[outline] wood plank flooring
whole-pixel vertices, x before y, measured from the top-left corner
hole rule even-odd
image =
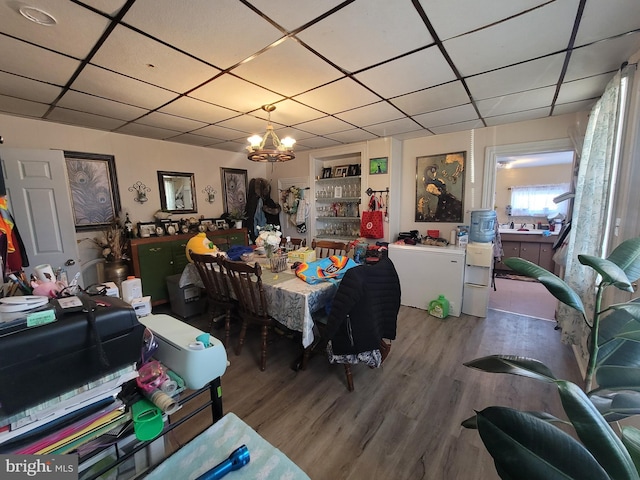
[[[489,308],[523,315],[527,316],[555,321],[555,313],[558,303],[556,299],[549,293],[543,285],[537,282],[522,281],[502,278],[495,278],[496,290],[490,289]]]
[[[441,320],[429,316],[422,310],[402,306],[398,321],[398,336],[385,363],[378,370],[359,365],[353,367],[355,392],[347,392],[343,366],[329,364],[324,356],[313,356],[306,371],[295,371],[289,367],[300,352],[298,343],[283,336],[272,335],[268,350],[267,370],[259,372],[258,330],[250,330],[242,355],[237,356],[227,347],[230,366],[222,378],[224,412],[233,412],[297,464],[314,480],[335,479],[386,479],[485,480],[498,479],[493,464],[476,431],[463,429],[459,424],[475,412],[491,405],[505,405],[528,410],[546,410],[564,418],[556,390],[553,386],[523,378],[506,375],[487,374],[464,367],[463,362],[485,355],[501,353],[534,357],[546,363],[557,376],[580,383],[578,368],[569,347],[561,343],[553,322],[515,316],[492,310],[485,319],[464,315]],[[205,428],[210,421],[210,414],[205,410],[171,434],[171,443],[177,447]],[[189,322],[206,331],[207,318]],[[238,334],[232,330],[232,346]]]

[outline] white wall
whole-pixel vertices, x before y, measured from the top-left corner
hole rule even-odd
[[[244,169],[248,171],[248,178],[265,177],[266,165],[248,161],[244,152],[237,153],[107,132],[0,114],[0,133],[4,139],[4,146],[15,148],[72,150],[81,152],[114,155],[123,213],[128,212],[133,222],[153,220],[153,214],[161,208],[157,176],[158,170],[195,173],[197,207],[197,217],[214,218],[223,214],[222,190],[220,176],[220,167]],[[127,190],[138,180],[151,189],[146,203],[140,204],[134,201],[135,194]],[[206,203],[203,189],[210,184],[218,193],[213,204]],[[180,215],[173,215],[173,219],[180,219]]]
[[[499,223],[506,223],[512,221],[516,223],[537,223],[539,220],[544,222],[544,218],[530,217],[517,217],[509,218],[506,212],[506,206],[511,204],[511,193],[510,188],[514,186],[524,186],[550,184],[571,183],[572,164],[563,164],[538,167],[518,168],[509,168],[499,169],[496,173],[496,187],[495,206]]]
[[[298,151],[293,161],[275,164],[259,164],[248,161],[243,151],[237,153],[136,137],[0,114],[0,134],[4,137],[6,146],[18,148],[57,149],[114,155],[115,159],[123,210],[129,213],[132,221],[151,221],[154,212],[160,208],[156,171],[163,170],[195,173],[198,216],[217,217],[223,213],[220,177],[220,167],[247,169],[249,178],[262,177],[271,180],[273,200],[278,199],[277,179],[305,176],[309,175],[309,151]],[[566,138],[568,128],[577,124],[586,124],[585,112],[454,133],[408,139],[401,143],[401,178],[391,195],[392,202],[400,202],[399,227],[401,231],[416,229],[423,233],[428,229],[440,229],[444,234],[456,225],[414,222],[416,179],[416,157],[465,150],[467,154],[464,207],[466,225],[469,221],[469,212],[481,206],[485,147],[554,139]],[[141,205],[133,200],[134,194],[127,189],[138,180],[151,188],[148,202]],[[214,204],[206,203],[202,190],[209,183],[219,192]],[[383,139],[368,142],[369,155],[386,150]],[[383,181],[392,179],[378,178]]]

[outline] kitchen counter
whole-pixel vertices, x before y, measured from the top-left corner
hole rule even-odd
[[[511,257],[519,257],[530,261],[542,267],[551,272],[554,272],[556,265],[552,258],[554,252],[552,247],[557,241],[559,232],[549,232],[551,235],[543,235],[544,230],[519,231],[508,229],[499,229],[504,255],[501,261],[497,262],[495,266],[496,270],[501,270],[510,271],[509,267],[504,264],[502,260]]]
[[[536,235],[545,236],[545,232],[548,232],[549,236],[557,236],[559,233],[559,231],[554,231],[552,232],[547,230],[537,229],[533,230],[531,229],[527,231],[520,231],[517,229],[510,229],[500,228],[498,232],[502,235],[506,234],[523,235]]]

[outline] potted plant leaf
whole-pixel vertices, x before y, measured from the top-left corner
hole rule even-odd
[[[245,210],[236,209],[231,211],[228,215],[227,218],[235,228],[239,229],[242,228],[242,222],[248,218]]]
[[[487,372],[519,375],[557,385],[564,411],[580,442],[553,424],[560,419],[544,412],[524,412],[505,407],[488,407],[463,422],[462,426],[478,429],[482,440],[494,460],[498,474],[504,479],[524,478],[539,479],[640,479],[640,430],[630,426],[623,426],[620,439],[609,423],[640,413],[640,302],[634,301],[602,308],[601,303],[605,289],[611,286],[627,291],[633,291],[632,285],[640,276],[640,237],[622,242],[606,259],[587,255],[578,255],[580,263],[594,269],[599,275],[595,292],[595,311],[590,321],[580,297],[566,282],[542,268],[521,258],[510,258],[503,261],[514,271],[538,279],[557,300],[580,312],[590,330],[589,355],[584,392],[575,384],[555,377],[548,367],[537,360],[518,356],[494,355],[467,362],[466,366]],[[598,388],[591,389],[594,378]]]

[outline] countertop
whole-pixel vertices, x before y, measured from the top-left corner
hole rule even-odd
[[[557,236],[559,233],[559,231],[551,231],[539,229],[524,231],[520,231],[517,229],[508,229],[500,228],[499,231],[500,234],[505,234],[528,235],[552,236]]]

